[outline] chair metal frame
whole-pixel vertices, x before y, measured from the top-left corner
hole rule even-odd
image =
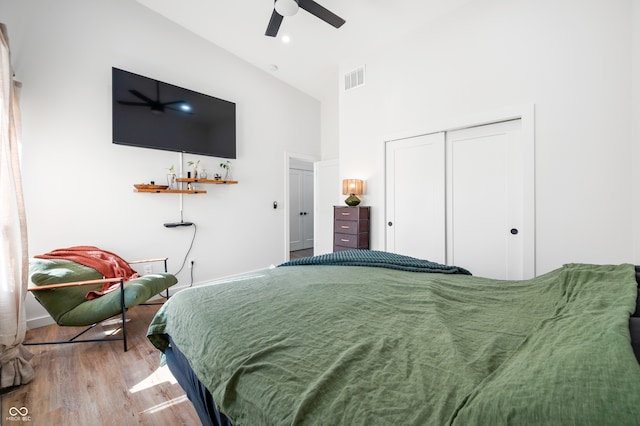
[[[124,352],[128,350],[126,331],[126,312],[124,286],[124,278],[106,278],[97,280],[81,281],[29,287],[27,291],[35,291],[48,290],[76,286],[83,286],[119,282],[120,300],[120,313],[90,325],[82,331],[71,338],[67,340],[39,342],[23,342],[22,345],[51,345],[56,344],[79,343],[101,342],[108,341],[123,341]],[[122,337],[107,337],[99,339],[88,339],[76,340],[81,336],[99,324],[117,316],[121,316],[122,322]],[[133,261],[128,264],[138,264],[142,263],[163,261],[165,274],[167,271],[167,258],[159,258]],[[166,290],[166,296],[162,296],[169,300],[169,287]]]

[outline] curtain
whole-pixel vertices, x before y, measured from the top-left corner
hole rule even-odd
[[[0,215],[0,389],[16,386],[30,382],[35,375],[30,362],[32,355],[22,344],[26,331],[26,322],[25,301],[28,281],[28,263],[26,221],[23,197],[19,155],[20,135],[20,114],[18,102],[19,84],[13,80],[13,74],[10,61],[10,53],[6,26],[0,23]]]

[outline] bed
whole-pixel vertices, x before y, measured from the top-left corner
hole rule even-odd
[[[571,264],[528,281],[498,281],[469,275],[466,270],[377,251],[348,251],[298,260],[267,270],[180,291],[160,309],[150,324],[147,337],[158,349],[191,400],[205,425],[295,425],[320,424],[343,425],[565,425],[640,425],[640,366],[634,352],[638,334],[636,270],[633,265],[599,265]]]

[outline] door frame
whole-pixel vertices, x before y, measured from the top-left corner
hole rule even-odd
[[[285,202],[284,209],[284,261],[290,261],[290,216],[289,212],[290,206],[290,183],[289,172],[292,159],[295,159],[307,162],[314,163],[320,160],[319,158],[315,156],[284,151],[284,198]],[[314,192],[313,197],[315,201],[316,187],[314,182]]]
[[[411,132],[406,132],[396,135],[385,137],[383,147],[386,162],[386,143],[396,140],[441,132],[447,132],[512,120],[521,119],[523,170],[524,177],[523,188],[523,229],[531,230],[531,238],[527,239],[523,246],[523,258],[532,260],[523,266],[523,275],[525,279],[536,277],[536,253],[535,248],[536,244],[535,213],[535,104],[522,104],[445,120],[431,124],[426,128]],[[386,208],[388,195],[385,188],[385,199],[384,203],[385,215],[385,227],[387,220],[387,213]],[[387,244],[385,228],[385,248]],[[387,172],[385,164],[385,182]]]

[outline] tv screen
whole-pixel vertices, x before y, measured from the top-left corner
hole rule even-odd
[[[235,159],[236,155],[236,132],[235,103],[213,97],[112,67],[112,114],[113,143],[117,144]]]

